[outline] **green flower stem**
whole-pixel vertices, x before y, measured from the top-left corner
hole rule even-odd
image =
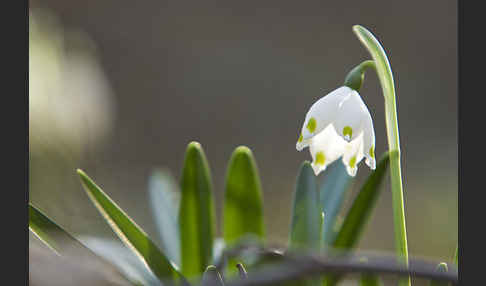
[[[456,266],[458,266],[458,255],[459,253],[458,246],[457,244],[455,251],[453,261]]]
[[[408,257],[407,236],[405,218],[400,156],[400,147],[395,90],[393,76],[388,59],[384,50],[374,35],[362,26],[356,25],[352,29],[361,42],[367,49],[371,55],[375,63],[375,67],[383,92],[385,100],[386,125],[390,156],[390,163],[392,198],[396,249],[399,260],[408,266]],[[410,285],[410,277],[400,280],[400,285]]]

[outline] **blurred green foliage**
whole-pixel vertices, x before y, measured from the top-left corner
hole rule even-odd
[[[214,217],[212,198],[211,175],[201,144],[192,141],[187,147],[181,185],[181,196],[180,207],[174,196],[167,193],[158,197],[157,203],[150,206],[155,209],[171,207],[169,211],[153,212],[155,216],[173,216],[155,220],[159,223],[160,238],[174,240],[169,232],[180,233],[179,239],[181,263],[177,264],[165,255],[139,226],[104,192],[83,171],[78,170],[82,185],[94,205],[108,224],[130,251],[134,253],[144,267],[140,268],[137,263],[129,264],[113,260],[113,247],[101,241],[85,244],[90,249],[113,264],[133,282],[145,285],[157,285],[150,273],[154,274],[161,282],[183,285],[206,283],[210,280],[216,283],[224,283],[219,272],[212,264],[226,258],[220,255],[216,260],[213,256],[213,249],[216,238],[212,228]],[[230,207],[225,215],[228,224],[243,224],[238,227],[232,226],[229,237],[224,237],[224,250],[230,250],[248,237],[260,237],[264,232],[261,204],[262,198],[258,180],[259,176],[251,150],[243,146],[236,148],[228,167],[227,190],[228,196],[238,195],[245,198],[226,200]],[[292,207],[293,213],[289,236],[288,250],[320,253],[324,244],[322,237],[322,226],[325,221],[319,190],[317,181],[309,162],[303,162],[297,177]],[[385,154],[366,181],[338,229],[335,241],[327,242],[334,248],[348,249],[354,247],[362,232],[374,207],[388,163],[388,154]],[[30,204],[29,227],[47,245],[63,256],[57,241],[59,237],[51,233],[58,233],[79,245],[79,241]],[[161,176],[160,171],[156,171],[158,184],[151,186],[153,192],[169,192],[168,187],[173,188],[172,178],[167,174]],[[361,278],[362,285],[378,285],[377,277],[366,275]],[[341,179],[339,173],[333,172],[326,177],[327,186],[336,185],[333,181]],[[324,285],[334,285],[341,276],[326,276],[323,281]],[[256,228],[243,218],[246,210],[252,212],[249,216],[255,215]],[[315,278],[301,282],[295,281],[290,283],[306,283],[306,285],[321,285],[320,279]],[[246,279],[247,275],[243,265],[239,265],[240,279]],[[178,218],[179,224],[172,223],[167,229],[167,219],[173,223]],[[263,239],[255,245],[266,243]],[[230,280],[238,279],[233,275]],[[95,245],[104,245],[101,249]],[[180,209],[177,214],[173,209]],[[127,261],[133,259],[126,257]]]

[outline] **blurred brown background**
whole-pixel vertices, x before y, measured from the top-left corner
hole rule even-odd
[[[265,218],[270,241],[285,244],[289,227],[291,199],[297,171],[301,162],[310,159],[309,151],[296,152],[295,144],[305,113],[315,100],[341,85],[348,71],[369,56],[351,30],[352,25],[360,24],[371,30],[383,44],[394,72],[397,92],[409,247],[411,256],[448,260],[453,254],[457,240],[457,35],[457,1],[101,1],[32,0],[30,5],[40,23],[47,20],[62,36],[57,49],[68,58],[57,71],[59,76],[51,85],[62,85],[56,100],[49,88],[45,93],[50,99],[43,105],[32,104],[36,86],[30,86],[31,114],[30,201],[74,234],[115,237],[84,194],[74,169],[81,167],[152,236],[157,236],[148,201],[147,185],[150,172],[157,167],[167,167],[178,180],[186,146],[193,139],[203,144],[211,167],[215,189],[218,224],[220,220],[225,171],[231,152],[239,145],[246,145],[253,150],[261,175],[264,192]],[[362,249],[394,252],[391,197],[388,181],[360,244]],[[377,155],[386,150],[383,96],[376,75],[368,71],[361,94],[374,116]],[[41,61],[35,73],[30,67],[30,82],[36,76],[40,85],[52,79],[51,73]],[[353,195],[370,171],[362,162],[353,189]],[[58,124],[63,126],[59,134],[70,134],[60,147],[51,133]],[[32,116],[35,112],[50,115],[46,124]],[[35,29],[30,28],[31,62],[34,57],[32,43]],[[44,63],[52,63],[52,58],[46,58]],[[56,42],[48,38],[45,43]]]

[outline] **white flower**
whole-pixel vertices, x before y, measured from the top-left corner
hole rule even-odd
[[[316,175],[325,170],[327,166],[342,156],[342,160],[346,167],[347,171],[350,176],[355,176],[357,172],[357,166],[361,160],[365,157],[365,162],[371,169],[375,169],[376,165],[374,150],[375,148],[375,138],[372,118],[369,111],[357,91],[345,86],[343,86],[333,91],[327,95],[321,98],[313,104],[306,115],[300,136],[295,148],[299,151],[308,146],[313,160],[312,165],[314,171]]]

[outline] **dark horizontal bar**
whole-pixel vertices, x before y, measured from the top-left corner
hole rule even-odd
[[[397,262],[397,256],[369,254],[355,252],[336,255],[312,254],[289,252],[283,254],[272,249],[257,247],[253,246],[241,247],[229,251],[224,254],[228,257],[232,257],[243,251],[247,251],[257,253],[261,256],[280,256],[281,261],[273,263],[272,265],[264,267],[256,272],[248,273],[247,279],[241,280],[228,281],[225,285],[237,286],[254,285],[264,285],[281,282],[294,279],[323,275],[330,272],[343,274],[352,273],[366,273],[406,275],[425,279],[449,282],[454,284],[458,284],[458,275],[456,265],[449,265],[449,272],[437,272],[436,268],[439,262],[433,262],[417,259],[409,259],[409,266],[407,268]],[[216,268],[223,269],[223,259]]]

